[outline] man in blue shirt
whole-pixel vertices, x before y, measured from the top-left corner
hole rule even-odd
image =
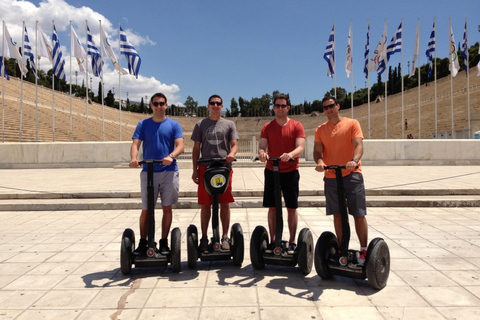
[[[179,190],[179,174],[176,159],[184,150],[184,139],[180,124],[178,122],[167,117],[165,112],[168,107],[166,96],[162,93],[155,93],[150,100],[150,107],[153,112],[153,116],[139,122],[132,137],[133,142],[130,150],[131,158],[129,165],[132,168],[140,166],[137,159],[140,147],[143,143],[143,160],[162,159],[162,164],[154,164],[154,194],[155,204],[160,193],[163,213],[162,224],[162,236],[160,240],[160,252],[166,255],[169,251],[168,242],[167,238],[169,233],[172,221],[172,205],[178,202]],[[148,216],[147,195],[147,168],[145,163],[141,175],[141,183],[142,209],[139,224],[140,228],[140,238],[139,245],[133,254],[140,255],[147,251]]]

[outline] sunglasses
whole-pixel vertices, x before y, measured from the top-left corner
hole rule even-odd
[[[152,102],[152,105],[156,107],[161,106],[163,106],[167,103],[165,102]]]
[[[213,105],[221,106],[222,104],[222,102],[211,101],[210,100],[209,105],[215,106]]]
[[[287,107],[287,105],[285,104],[274,104],[274,107],[278,108],[282,108],[282,109]]]
[[[324,106],[323,105],[323,110],[326,110],[334,108],[336,104],[332,104]]]

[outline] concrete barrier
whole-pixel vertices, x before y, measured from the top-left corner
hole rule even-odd
[[[125,165],[130,159],[130,141],[123,142],[54,142],[24,143],[0,143],[0,168],[33,168],[86,167],[108,167]],[[480,139],[424,139],[420,140],[401,139],[397,140],[364,140],[364,155],[361,161],[365,164],[386,165],[480,165]],[[314,136],[308,136],[307,140],[305,161],[307,165],[313,163],[313,154]],[[178,165],[183,167],[192,165],[188,158]]]

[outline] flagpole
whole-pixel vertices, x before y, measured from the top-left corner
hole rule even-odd
[[[353,72],[352,72],[351,71],[350,77],[351,75],[351,117],[353,120],[354,116],[354,102],[353,83]],[[352,19],[350,19],[350,24],[351,36],[350,40],[351,44],[351,54],[353,54],[353,36],[352,23]],[[353,71],[353,58],[352,56],[352,71]]]
[[[38,55],[38,21],[36,21],[36,26],[35,24],[36,29],[35,34],[36,39],[35,40],[36,44],[35,51],[35,57],[33,58],[37,59],[37,65],[36,63],[37,69],[37,76],[35,79],[35,141],[38,142],[38,75],[40,68],[40,58]]]
[[[4,60],[5,54],[5,47],[6,46],[2,45],[2,64],[1,68],[2,86],[2,143],[6,142],[5,141],[5,108],[4,103],[5,83],[5,58]],[[2,30],[3,30],[2,37],[2,44],[6,43],[5,42],[5,22],[3,19]]]
[[[469,79],[470,75],[469,68],[469,64],[468,43],[468,35],[467,28],[468,18],[465,18],[465,49],[467,54],[466,55],[466,61],[464,61],[464,62],[466,66],[467,88],[467,109],[468,129],[468,137],[470,140],[471,136],[471,117],[470,113],[471,109],[470,102],[470,90]]]
[[[23,74],[21,71],[20,78],[21,87],[20,94],[20,106],[19,125],[19,140],[21,143],[22,139],[22,133],[23,113]],[[25,21],[23,21],[22,30],[22,41],[21,45],[22,51],[21,49],[22,65],[23,63],[24,53],[24,49],[25,25]]]
[[[420,140],[420,130],[421,112],[421,107],[420,100],[421,94],[420,96],[421,90],[421,77],[420,70],[421,62],[420,64],[421,59],[420,58],[420,54],[418,54],[417,57],[418,61],[417,65],[418,71],[418,77],[417,81],[418,85],[418,111],[419,131],[419,135],[418,137]],[[420,42],[420,18],[418,18],[418,23],[417,30],[418,38],[417,43],[419,46]]]
[[[103,73],[103,69],[102,67],[101,72],[100,83],[102,92],[101,92],[102,116],[102,138],[104,142],[105,140],[105,127],[104,104],[104,90]],[[104,51],[103,46],[103,42],[101,38],[100,45],[100,53],[103,62],[103,58],[102,53]],[[101,31],[101,20],[99,20],[99,27]]]
[[[436,52],[436,44],[435,44],[434,57],[434,89],[435,113],[435,134],[438,139],[438,122],[437,117],[438,119],[437,97],[437,75]],[[434,17],[434,21],[435,39],[435,43],[436,43],[436,17]],[[420,130],[419,133],[420,135]]]
[[[371,127],[370,120],[371,122],[370,115],[370,80],[369,75],[370,71],[368,70],[369,56],[369,33],[370,29],[369,24],[369,19],[367,19],[367,39],[365,49],[365,62],[364,71],[366,71],[366,76],[368,85],[367,88],[367,103],[368,133],[368,139],[372,138],[371,137]]]
[[[55,75],[54,70],[54,66],[52,63],[52,142],[56,141],[55,140],[55,88],[54,81]],[[54,20],[52,20],[52,35],[54,32]]]
[[[385,75],[384,90],[385,98],[384,96],[385,116],[385,139],[388,139],[388,117],[387,110],[388,112],[387,99],[387,94],[388,70],[387,72],[388,65],[388,61],[384,55],[385,69],[384,71]],[[384,51],[383,51],[386,56],[386,54],[387,38],[385,38]],[[387,19],[385,19],[385,30],[387,30]],[[385,31],[385,35],[387,35],[387,31]]]
[[[452,54],[450,51],[450,46],[449,44],[449,49],[450,69],[450,85],[451,93],[450,91],[451,101],[451,131],[452,139],[456,138],[455,137],[454,126],[454,120],[453,99],[453,71],[454,67],[453,63]],[[451,21],[451,17],[449,17],[449,43],[451,43],[452,33]],[[454,51],[456,48],[454,43],[454,45]]]
[[[119,71],[119,141],[122,141],[122,108],[121,89],[121,74]],[[121,56],[120,37],[120,21],[118,21],[118,37],[119,55],[118,62],[120,65],[121,67]]]
[[[72,44],[72,22],[70,19],[70,84],[69,88],[70,92],[69,102],[70,106],[70,125],[69,140],[71,143],[72,139],[72,53],[73,49]]]
[[[401,22],[402,28],[402,33],[401,52],[401,68],[400,72],[401,78],[401,89],[402,95],[401,93],[402,109],[402,118],[400,126],[402,128],[404,128],[403,124],[404,122],[404,78],[403,74],[404,64],[404,60],[403,41],[403,28],[404,24],[403,23],[404,19],[402,18]],[[402,140],[404,137],[404,130],[402,130]]]
[[[86,86],[86,100],[85,98],[86,104],[86,141],[88,141],[88,102],[89,98],[88,79],[88,20],[85,20],[86,24],[86,42],[87,46],[86,73],[85,88]],[[92,68],[93,70],[93,65]]]

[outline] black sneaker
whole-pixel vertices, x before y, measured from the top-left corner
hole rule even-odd
[[[338,264],[340,257],[341,259],[342,254],[341,256],[341,250],[339,249],[338,248],[334,254],[330,256],[330,261],[335,262],[337,262]],[[334,251],[335,249],[333,248],[330,250]]]
[[[208,238],[205,236],[201,238],[200,245],[200,250],[204,252],[208,252]]]
[[[287,254],[291,255],[295,254],[296,247],[297,247],[295,243],[290,243],[287,251]]]
[[[148,243],[146,239],[140,239],[140,241],[138,247],[135,249],[134,254],[135,255],[140,256],[138,255],[142,255],[146,253],[148,248],[147,249]]]
[[[164,255],[165,255],[171,252],[168,246],[168,239],[166,238],[162,239],[160,239],[160,253]]]
[[[267,254],[273,253],[273,250],[275,246],[275,243],[271,242],[272,243],[268,244],[267,248],[265,249],[265,253],[269,253]]]

